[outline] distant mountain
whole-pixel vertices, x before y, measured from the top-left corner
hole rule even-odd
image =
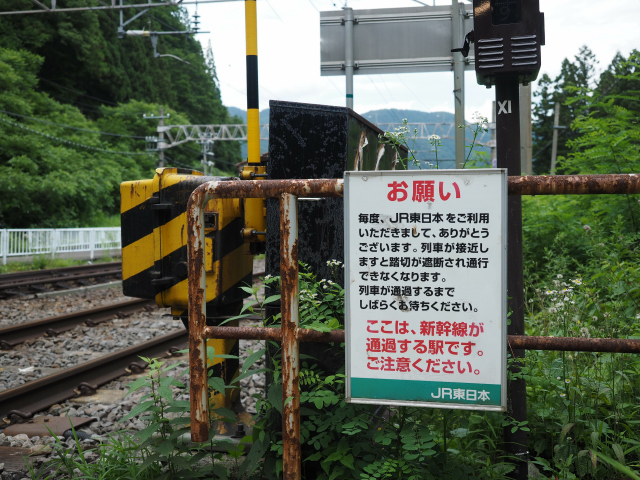
[[[424,123],[439,122],[454,123],[454,114],[447,112],[427,112],[412,110],[383,109],[381,110],[376,110],[365,113],[361,115],[373,123],[401,123],[405,117],[409,123]]]
[[[247,111],[236,107],[227,107],[230,116],[237,116],[241,118],[243,123],[246,123],[247,119]],[[259,116],[261,124],[269,124],[269,109],[265,109],[261,110]]]
[[[241,119],[241,123],[246,124],[247,120],[247,111],[236,107],[227,107],[228,112],[231,117],[236,116]],[[260,124],[269,124],[269,109],[265,109],[260,111],[259,116]],[[242,142],[241,147],[241,154],[243,159],[246,159],[248,154],[248,150],[246,142]],[[268,150],[268,140],[261,140],[260,145],[260,149],[261,153],[266,153]]]
[[[453,123],[455,118],[454,114],[447,112],[427,112],[412,110],[382,109],[364,113],[362,116],[373,123],[379,125],[382,129],[386,128],[384,124],[392,123],[399,124],[406,118],[409,123]],[[441,144],[438,148],[438,164],[439,168],[455,168],[455,144],[454,140],[448,139],[441,139]],[[415,140],[415,146],[409,138],[408,146],[414,152],[414,156],[422,162],[435,164],[436,158],[434,147],[430,144],[429,140]],[[429,167],[425,163],[422,168]]]
[[[386,124],[401,124],[405,117],[409,123],[454,123],[454,114],[447,112],[426,112],[414,110],[384,109],[367,112],[360,115],[375,124],[379,124],[384,129]],[[423,168],[428,167],[427,162],[435,165],[436,157],[434,148],[427,139],[417,140],[413,146],[411,140],[408,145],[414,152],[415,157],[423,163]],[[438,163],[440,168],[455,168],[455,145],[453,139],[441,139],[441,144],[438,148]],[[230,116],[236,116],[241,118],[243,123],[246,123],[246,111],[235,107],[228,107]],[[269,109],[260,111],[260,123],[266,125],[269,121]],[[261,153],[268,152],[268,140],[261,140]],[[472,132],[467,129],[467,145],[472,141]],[[243,142],[242,149],[243,159],[247,154],[247,145]],[[475,151],[488,153],[489,148],[479,147]]]

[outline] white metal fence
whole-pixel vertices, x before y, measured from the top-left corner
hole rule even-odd
[[[89,257],[93,259],[97,251],[121,249],[121,227],[107,227],[105,228],[80,228],[58,229],[6,229],[0,230],[0,254],[2,258],[2,262],[6,265],[9,257],[28,256],[48,254],[53,258],[56,254],[67,253],[89,252]]]

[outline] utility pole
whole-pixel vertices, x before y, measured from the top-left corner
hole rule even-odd
[[[492,168],[497,168],[496,143],[496,104],[495,99],[492,103],[491,132],[491,143],[490,154],[491,164]]]
[[[346,87],[346,107],[353,109],[354,105],[353,100],[353,80],[354,70],[353,47],[353,33],[354,19],[353,10],[350,6],[344,8],[345,15],[344,20],[345,30],[345,65]]]
[[[208,132],[205,137],[196,141],[202,145],[202,151],[203,157],[202,161],[203,165],[203,172],[206,177],[210,171],[209,167],[208,157],[210,150],[212,153],[212,148],[214,141]]]
[[[508,176],[521,176],[521,169],[519,83],[517,76],[509,77],[496,78],[495,84],[497,112],[496,127],[497,159],[497,167],[508,169]],[[508,308],[511,313],[508,335],[525,335],[522,242],[522,218],[521,195],[510,195],[507,200],[508,228],[507,274],[508,282]],[[528,440],[527,432],[521,429],[512,432],[512,426],[504,427],[504,439],[507,451],[519,459],[511,477],[518,480],[527,478]],[[518,422],[527,421],[527,407],[526,384],[523,378],[509,380],[508,415]],[[512,349],[514,363],[510,366],[511,373],[518,373],[524,364],[525,353],[524,349]]]
[[[159,168],[163,168],[165,163],[164,160],[164,132],[160,132],[159,137],[159,141],[158,145],[159,147]],[[159,115],[160,119],[159,122],[159,126],[164,126],[164,108],[160,107],[159,111]]]
[[[157,148],[159,155],[158,167],[161,168],[165,166],[164,152],[166,145],[164,141],[164,132],[160,131],[157,141]],[[143,118],[150,120],[159,120],[159,127],[164,127],[164,119],[170,118],[170,114],[164,115],[164,108],[160,106],[159,111],[159,115],[151,114],[152,115],[143,114]],[[163,129],[158,128],[158,131]]]
[[[555,102],[554,122],[552,138],[552,150],[551,157],[550,174],[555,176],[557,153],[558,134],[559,126],[560,106],[560,102]]]
[[[465,61],[461,52],[453,52],[453,59],[454,87],[455,121],[455,150],[456,168],[460,169],[463,168],[465,157],[465,140],[466,128],[457,128],[461,125],[466,125],[464,116],[465,106],[465,96],[464,73]],[[464,9],[464,5],[458,3],[458,0],[452,0],[452,49],[463,43],[464,33]]]
[[[524,174],[528,175],[532,175],[532,120],[531,101],[532,97],[531,84],[529,84],[520,86],[519,92],[520,98],[520,121],[521,165],[521,169]]]

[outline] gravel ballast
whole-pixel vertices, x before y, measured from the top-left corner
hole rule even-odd
[[[37,298],[33,295],[0,300],[0,328],[7,327],[46,318],[80,311],[125,301],[132,298],[123,296],[121,285],[113,285],[108,287],[61,296]]]

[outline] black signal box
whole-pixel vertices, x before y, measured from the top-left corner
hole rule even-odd
[[[537,78],[541,65],[541,45],[545,44],[544,21],[544,14],[539,11],[539,0],[473,0],[474,14],[474,23],[473,40],[475,44],[475,67],[478,83],[489,88],[496,83],[496,79],[507,76],[518,78],[518,82],[526,85]]]

